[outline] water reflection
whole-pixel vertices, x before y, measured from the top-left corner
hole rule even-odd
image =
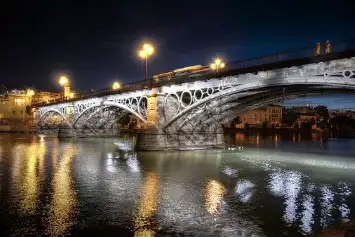
[[[222,201],[223,197],[226,192],[226,190],[222,184],[215,180],[209,180],[206,186],[205,197],[205,205],[208,212],[213,215],[217,215],[220,214]]]
[[[38,144],[33,142],[26,147],[22,145],[15,146],[13,153],[15,158],[14,163],[15,168],[13,174],[13,179],[16,184],[16,188],[15,197],[18,197],[18,203],[23,213],[27,215],[32,215],[35,213],[37,206],[39,191],[41,183],[40,181],[44,178],[43,176],[45,171],[44,168],[44,157],[46,150],[44,144]]]
[[[54,169],[54,175],[52,184],[53,190],[53,194],[50,206],[49,220],[48,233],[52,236],[61,236],[65,234],[68,229],[74,222],[74,217],[77,211],[76,208],[77,201],[72,179],[71,168],[73,159],[78,152],[75,146],[71,145],[66,145],[63,149],[63,153],[61,159],[58,164],[58,157],[55,152],[53,157]]]
[[[301,175],[297,172],[296,172],[291,171],[286,173],[285,178],[286,179],[284,183],[285,183],[284,189],[285,193],[284,194],[286,200],[285,201],[286,206],[285,210],[284,219],[289,225],[295,221],[296,217],[297,203],[298,205],[297,198],[298,197],[301,187]]]
[[[321,208],[321,218],[320,223],[321,221],[321,225],[324,229],[329,224],[331,216],[331,212],[333,208],[334,195],[332,191],[329,186],[325,185],[324,185],[320,188],[321,192],[321,204],[320,202]]]
[[[350,209],[348,205],[346,203],[352,192],[351,191],[351,185],[347,182],[341,182],[337,185],[339,186],[339,191],[340,201],[339,212],[340,210],[342,220],[345,222],[349,221],[350,213]]]
[[[125,236],[131,234],[138,236],[263,236],[263,232],[266,236],[297,236],[313,234],[314,230],[352,219],[355,208],[352,202],[354,197],[353,188],[355,181],[351,167],[355,166],[355,161],[334,155],[328,156],[258,148],[254,149],[247,147],[241,152],[217,151],[171,152],[133,152],[128,143],[117,139],[97,139],[66,141],[45,138],[34,140],[30,139],[0,144],[0,173],[2,188],[0,194],[1,201],[5,199],[0,218],[8,226],[4,233],[0,231],[0,236],[15,232],[14,236],[41,236],[45,228],[45,236],[80,236],[77,231],[87,231],[96,230],[106,236]],[[281,135],[278,139],[271,135],[270,140],[278,143],[279,148],[285,147]],[[257,136],[255,142],[264,145],[262,136]],[[111,226],[114,233],[107,231]],[[115,230],[125,230],[123,234]]]
[[[301,214],[302,218],[301,219],[301,223],[300,227],[303,233],[307,234],[311,234],[312,232],[312,226],[314,223],[314,198],[310,195],[308,194],[303,197],[302,208],[303,209]]]
[[[247,180],[239,180],[236,185],[235,191],[239,198],[242,203],[245,203],[249,202],[253,194],[255,185],[251,182]]]
[[[140,171],[139,164],[137,157],[137,154],[135,153],[131,154],[129,153],[126,155],[127,157],[126,163],[128,167],[129,167],[132,172],[138,172]]]
[[[269,190],[273,195],[284,198],[285,209],[284,210],[284,221],[288,224],[295,224],[300,223],[299,227],[302,233],[307,234],[311,234],[315,227],[315,218],[320,215],[320,227],[325,228],[331,224],[337,217],[340,214],[343,221],[349,221],[350,211],[349,207],[347,203],[352,192],[350,185],[346,182],[340,182],[336,185],[332,186],[332,185],[321,184],[317,187],[312,183],[307,184],[306,180],[310,183],[309,177],[305,178],[301,173],[293,171],[274,171],[269,174]],[[317,214],[315,208],[315,203],[320,203],[320,213]],[[338,193],[334,192],[333,188],[338,188]],[[337,205],[339,214],[336,211],[335,206]],[[301,204],[301,208],[299,208],[299,204]],[[318,197],[317,193],[321,194]]]
[[[144,180],[140,196],[138,203],[138,209],[135,215],[134,222],[134,228],[135,232],[134,235],[138,237],[146,237],[155,236],[156,222],[154,217],[157,211],[158,203],[158,196],[159,190],[158,192],[159,180],[157,174],[153,173],[148,173]]]

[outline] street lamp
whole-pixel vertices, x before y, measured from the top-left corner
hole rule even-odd
[[[69,81],[67,77],[65,76],[61,76],[59,79],[59,83],[61,86],[65,86],[65,85],[69,84]]]
[[[75,97],[75,93],[71,92],[70,95],[70,99],[76,98]]]
[[[219,72],[219,70],[224,68],[225,67],[225,63],[220,58],[216,58],[213,64],[212,62],[210,65],[210,68],[213,70],[217,70],[215,71]]]
[[[60,76],[59,81],[59,83],[62,87],[63,86],[64,91],[63,93],[63,97],[66,98],[70,98],[71,95],[70,90],[70,85],[68,77],[64,76]]]
[[[114,82],[112,85],[112,89],[115,90],[116,90],[120,89],[121,85],[117,82]]]
[[[138,52],[140,59],[141,57],[144,61],[144,77],[146,82],[147,82],[148,74],[148,57],[154,53],[154,47],[151,45],[147,43],[143,45],[141,50]]]

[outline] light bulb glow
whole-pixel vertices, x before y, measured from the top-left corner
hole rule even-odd
[[[62,86],[64,86],[68,84],[69,82],[68,78],[65,76],[61,76],[59,80],[59,84]]]
[[[115,90],[121,89],[119,88],[121,87],[120,84],[118,82],[114,82],[112,85],[112,89]]]

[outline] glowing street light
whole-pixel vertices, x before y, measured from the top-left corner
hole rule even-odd
[[[69,98],[70,96],[70,100],[71,99],[75,98],[75,93],[71,92]]]
[[[220,58],[216,58],[218,59],[215,59],[214,63],[212,63],[211,62],[210,67],[212,70],[216,70],[218,72],[219,70],[224,68],[225,67],[225,63]]]
[[[65,76],[61,76],[59,79],[59,84],[62,86],[68,85],[69,83],[69,79]]]
[[[140,58],[142,58],[144,61],[144,67],[145,81],[147,81],[148,75],[148,57],[154,53],[154,48],[151,44],[147,44],[147,43],[143,45],[141,50],[139,50],[138,54]]]
[[[112,85],[112,89],[115,90],[116,90],[120,89],[121,85],[117,82],[114,82]]]
[[[66,98],[71,98],[70,87],[70,85],[68,77],[64,76],[60,76],[59,80],[59,84],[62,86],[63,86],[64,91],[63,93],[63,97]]]

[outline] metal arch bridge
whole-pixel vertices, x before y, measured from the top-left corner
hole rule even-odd
[[[142,149],[154,150],[159,149],[175,149],[182,146],[202,148],[220,146],[220,138],[210,134],[221,134],[221,124],[229,123],[236,116],[243,111],[287,97],[296,97],[318,93],[355,91],[355,56],[355,41],[351,49],[325,56],[311,57],[304,57],[281,61],[285,56],[277,56],[278,61],[254,66],[235,68],[219,74],[209,74],[192,79],[186,78],[177,78],[176,82],[180,80],[181,84],[173,84],[169,81],[152,84],[147,88],[127,87],[116,94],[112,92],[81,97],[82,99],[37,107],[36,119],[39,128],[54,128],[59,126],[78,131],[87,128],[94,129],[111,129],[115,127],[117,119],[129,113],[134,115],[146,124],[143,138],[139,139]]]

